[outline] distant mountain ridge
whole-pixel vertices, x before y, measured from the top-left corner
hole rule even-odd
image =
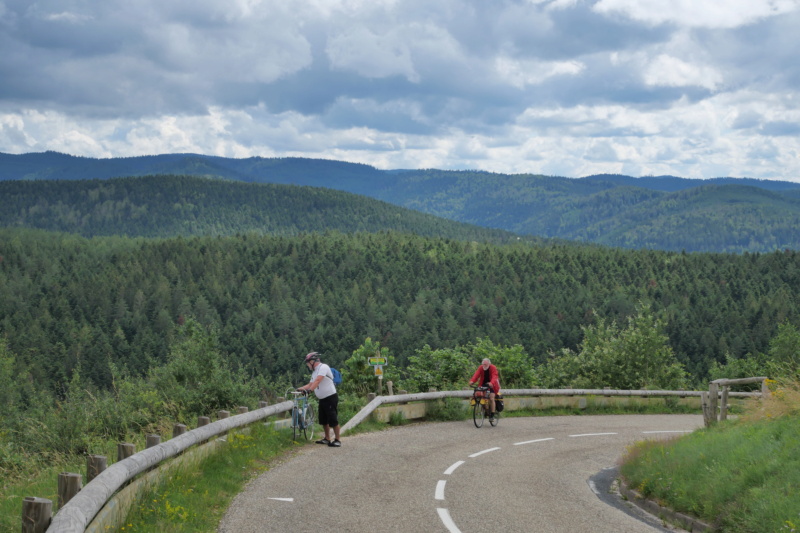
[[[96,159],[46,152],[16,155],[0,153],[0,180],[78,180],[162,174],[213,177],[246,182],[321,187],[349,192],[451,220],[520,234],[587,242],[619,247],[714,252],[762,252],[785,248],[800,249],[800,183],[739,178],[692,179],[670,176],[634,177],[608,174],[571,178],[525,174],[508,175],[481,171],[448,171],[432,169],[382,171],[368,165],[330,160],[295,158],[253,158],[238,159],[192,154],[167,154],[124,158]]]
[[[315,187],[247,183],[216,178],[181,175],[149,175],[140,177],[81,180],[0,181],[0,227],[22,227],[77,234],[87,237],[116,236],[157,238],[204,236],[223,236],[252,233],[288,236],[329,231],[346,233],[394,231],[428,237],[441,236],[459,240],[498,243],[521,240],[516,234],[450,220],[347,192]],[[527,241],[542,241],[535,237],[525,237]]]

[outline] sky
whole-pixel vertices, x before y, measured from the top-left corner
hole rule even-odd
[[[725,176],[800,181],[800,0],[14,0],[0,0],[0,152],[15,154],[49,151],[99,158],[190,152],[227,157],[310,157],[365,163],[381,169],[471,169],[510,174],[527,173],[575,177],[604,173],[712,178]]]

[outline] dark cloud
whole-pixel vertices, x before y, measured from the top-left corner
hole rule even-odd
[[[562,174],[620,171],[625,163],[655,174],[697,174],[729,165],[733,176],[738,155],[767,136],[774,144],[764,152],[785,163],[798,149],[797,104],[800,68],[795,57],[800,10],[785,10],[776,17],[735,2],[729,6],[696,4],[696,15],[630,1],[550,0],[437,0],[308,2],[185,0],[172,1],[0,0],[0,151],[20,152],[35,147],[79,151],[84,155],[134,155],[138,151],[195,151],[256,155],[307,154],[311,156],[342,157],[378,165],[458,167],[462,165],[500,171],[544,171],[562,165]],[[698,144],[679,148],[674,139],[696,139]],[[755,170],[767,174],[763,159]]]

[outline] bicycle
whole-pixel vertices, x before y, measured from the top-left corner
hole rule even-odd
[[[291,412],[291,425],[293,432],[293,441],[298,440],[299,435],[302,433],[306,440],[312,440],[316,421],[316,416],[314,407],[309,401],[307,392],[291,390],[289,391],[293,396],[293,404]]]
[[[474,388],[473,395],[470,400],[470,403],[473,407],[473,421],[476,428],[482,428],[485,417],[489,417],[490,426],[494,427],[498,424],[500,415],[496,411],[493,417],[490,417],[490,404],[489,393],[491,392],[490,387],[480,386]]]

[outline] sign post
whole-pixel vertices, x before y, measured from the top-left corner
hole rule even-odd
[[[374,375],[378,377],[377,390],[377,394],[381,396],[382,392],[383,366],[387,364],[387,358],[379,356],[368,357],[368,364],[374,367]]]

